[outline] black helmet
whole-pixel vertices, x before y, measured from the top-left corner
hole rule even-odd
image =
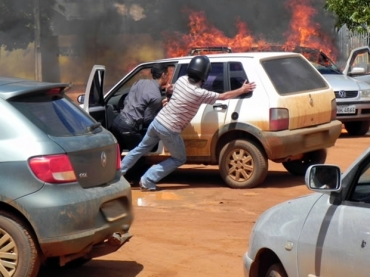
[[[187,71],[188,76],[194,80],[196,82],[203,80],[203,81],[207,80],[208,75],[211,70],[211,64],[209,58],[206,56],[195,56],[190,62],[188,66]]]

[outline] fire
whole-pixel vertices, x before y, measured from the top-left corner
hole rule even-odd
[[[189,34],[182,34],[178,32],[170,34],[165,34],[165,45],[168,58],[172,57],[189,55],[192,48],[220,47],[230,47],[233,52],[254,51],[269,50],[274,48],[274,44],[268,42],[261,38],[256,38],[252,36],[246,24],[237,18],[235,24],[238,33],[232,38],[226,37],[224,33],[213,26],[207,19],[204,12],[186,9],[185,12],[189,14]],[[316,11],[310,4],[312,0],[288,0],[286,6],[291,12],[290,28],[283,35],[281,47],[287,50],[291,50],[298,46],[313,48],[321,50],[335,60],[337,55],[334,44],[330,37],[322,32],[319,24],[312,21]]]
[[[313,18],[317,12],[313,7],[309,5],[313,0],[291,0],[286,3],[287,8],[292,11],[292,15],[290,25],[290,30],[284,34],[287,37],[285,45],[287,47],[294,47],[298,45],[301,46],[313,48],[321,50],[334,59],[338,55],[334,44],[330,37],[324,34],[321,30],[320,26],[317,22],[313,22]]]

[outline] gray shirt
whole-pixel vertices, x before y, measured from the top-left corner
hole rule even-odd
[[[160,88],[159,84],[157,80],[149,79],[143,79],[136,82],[131,88],[126,98],[125,97],[124,107],[121,112],[121,116],[124,118],[130,119],[136,122],[142,122],[143,126],[148,126],[162,107],[162,97]]]

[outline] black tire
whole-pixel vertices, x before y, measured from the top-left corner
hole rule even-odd
[[[288,276],[285,270],[281,264],[280,263],[276,263],[276,264],[271,265],[268,269],[266,273],[265,277],[288,277]]]
[[[313,152],[306,153],[302,159],[287,162],[283,162],[283,165],[287,171],[294,175],[300,176],[304,176],[308,167],[314,164],[324,164],[327,156],[327,152],[325,148],[320,150],[312,151]]]
[[[38,274],[40,266],[40,261],[38,249],[28,229],[28,227],[11,215],[6,213],[0,213],[0,238],[1,242],[0,247],[0,276],[25,277],[34,277]],[[14,257],[8,257],[14,255]]]
[[[260,150],[261,149],[251,142],[243,140],[236,140],[228,143],[221,150],[219,158],[219,167],[221,176],[227,185],[232,188],[252,188],[257,186],[265,180],[268,170],[268,161],[264,152]]]
[[[357,121],[355,122],[348,122],[344,123],[345,128],[350,136],[364,136],[369,130],[370,125],[370,121]]]

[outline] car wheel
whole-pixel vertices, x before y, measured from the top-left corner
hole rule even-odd
[[[263,182],[266,177],[268,169],[268,161],[264,152],[260,150],[261,149],[251,142],[243,140],[236,140],[228,143],[223,147],[220,153],[219,162],[220,172],[221,176],[228,186],[232,188],[253,188]]]
[[[37,247],[27,227],[10,214],[2,213],[0,215],[0,276],[27,277],[33,277],[37,276],[40,266],[40,261]]]
[[[288,276],[283,267],[280,263],[276,263],[276,264],[271,265],[268,269],[266,273],[265,277],[286,277]]]
[[[308,167],[314,164],[321,164],[325,163],[327,153],[326,149],[320,149],[322,150],[313,151],[305,154],[303,158],[301,159],[287,162],[283,162],[283,165],[287,171],[294,175],[297,175],[301,176],[305,175],[306,171]]]
[[[357,121],[355,122],[348,122],[344,123],[345,128],[348,134],[352,136],[362,136],[366,134],[369,130],[370,125],[370,121]]]

